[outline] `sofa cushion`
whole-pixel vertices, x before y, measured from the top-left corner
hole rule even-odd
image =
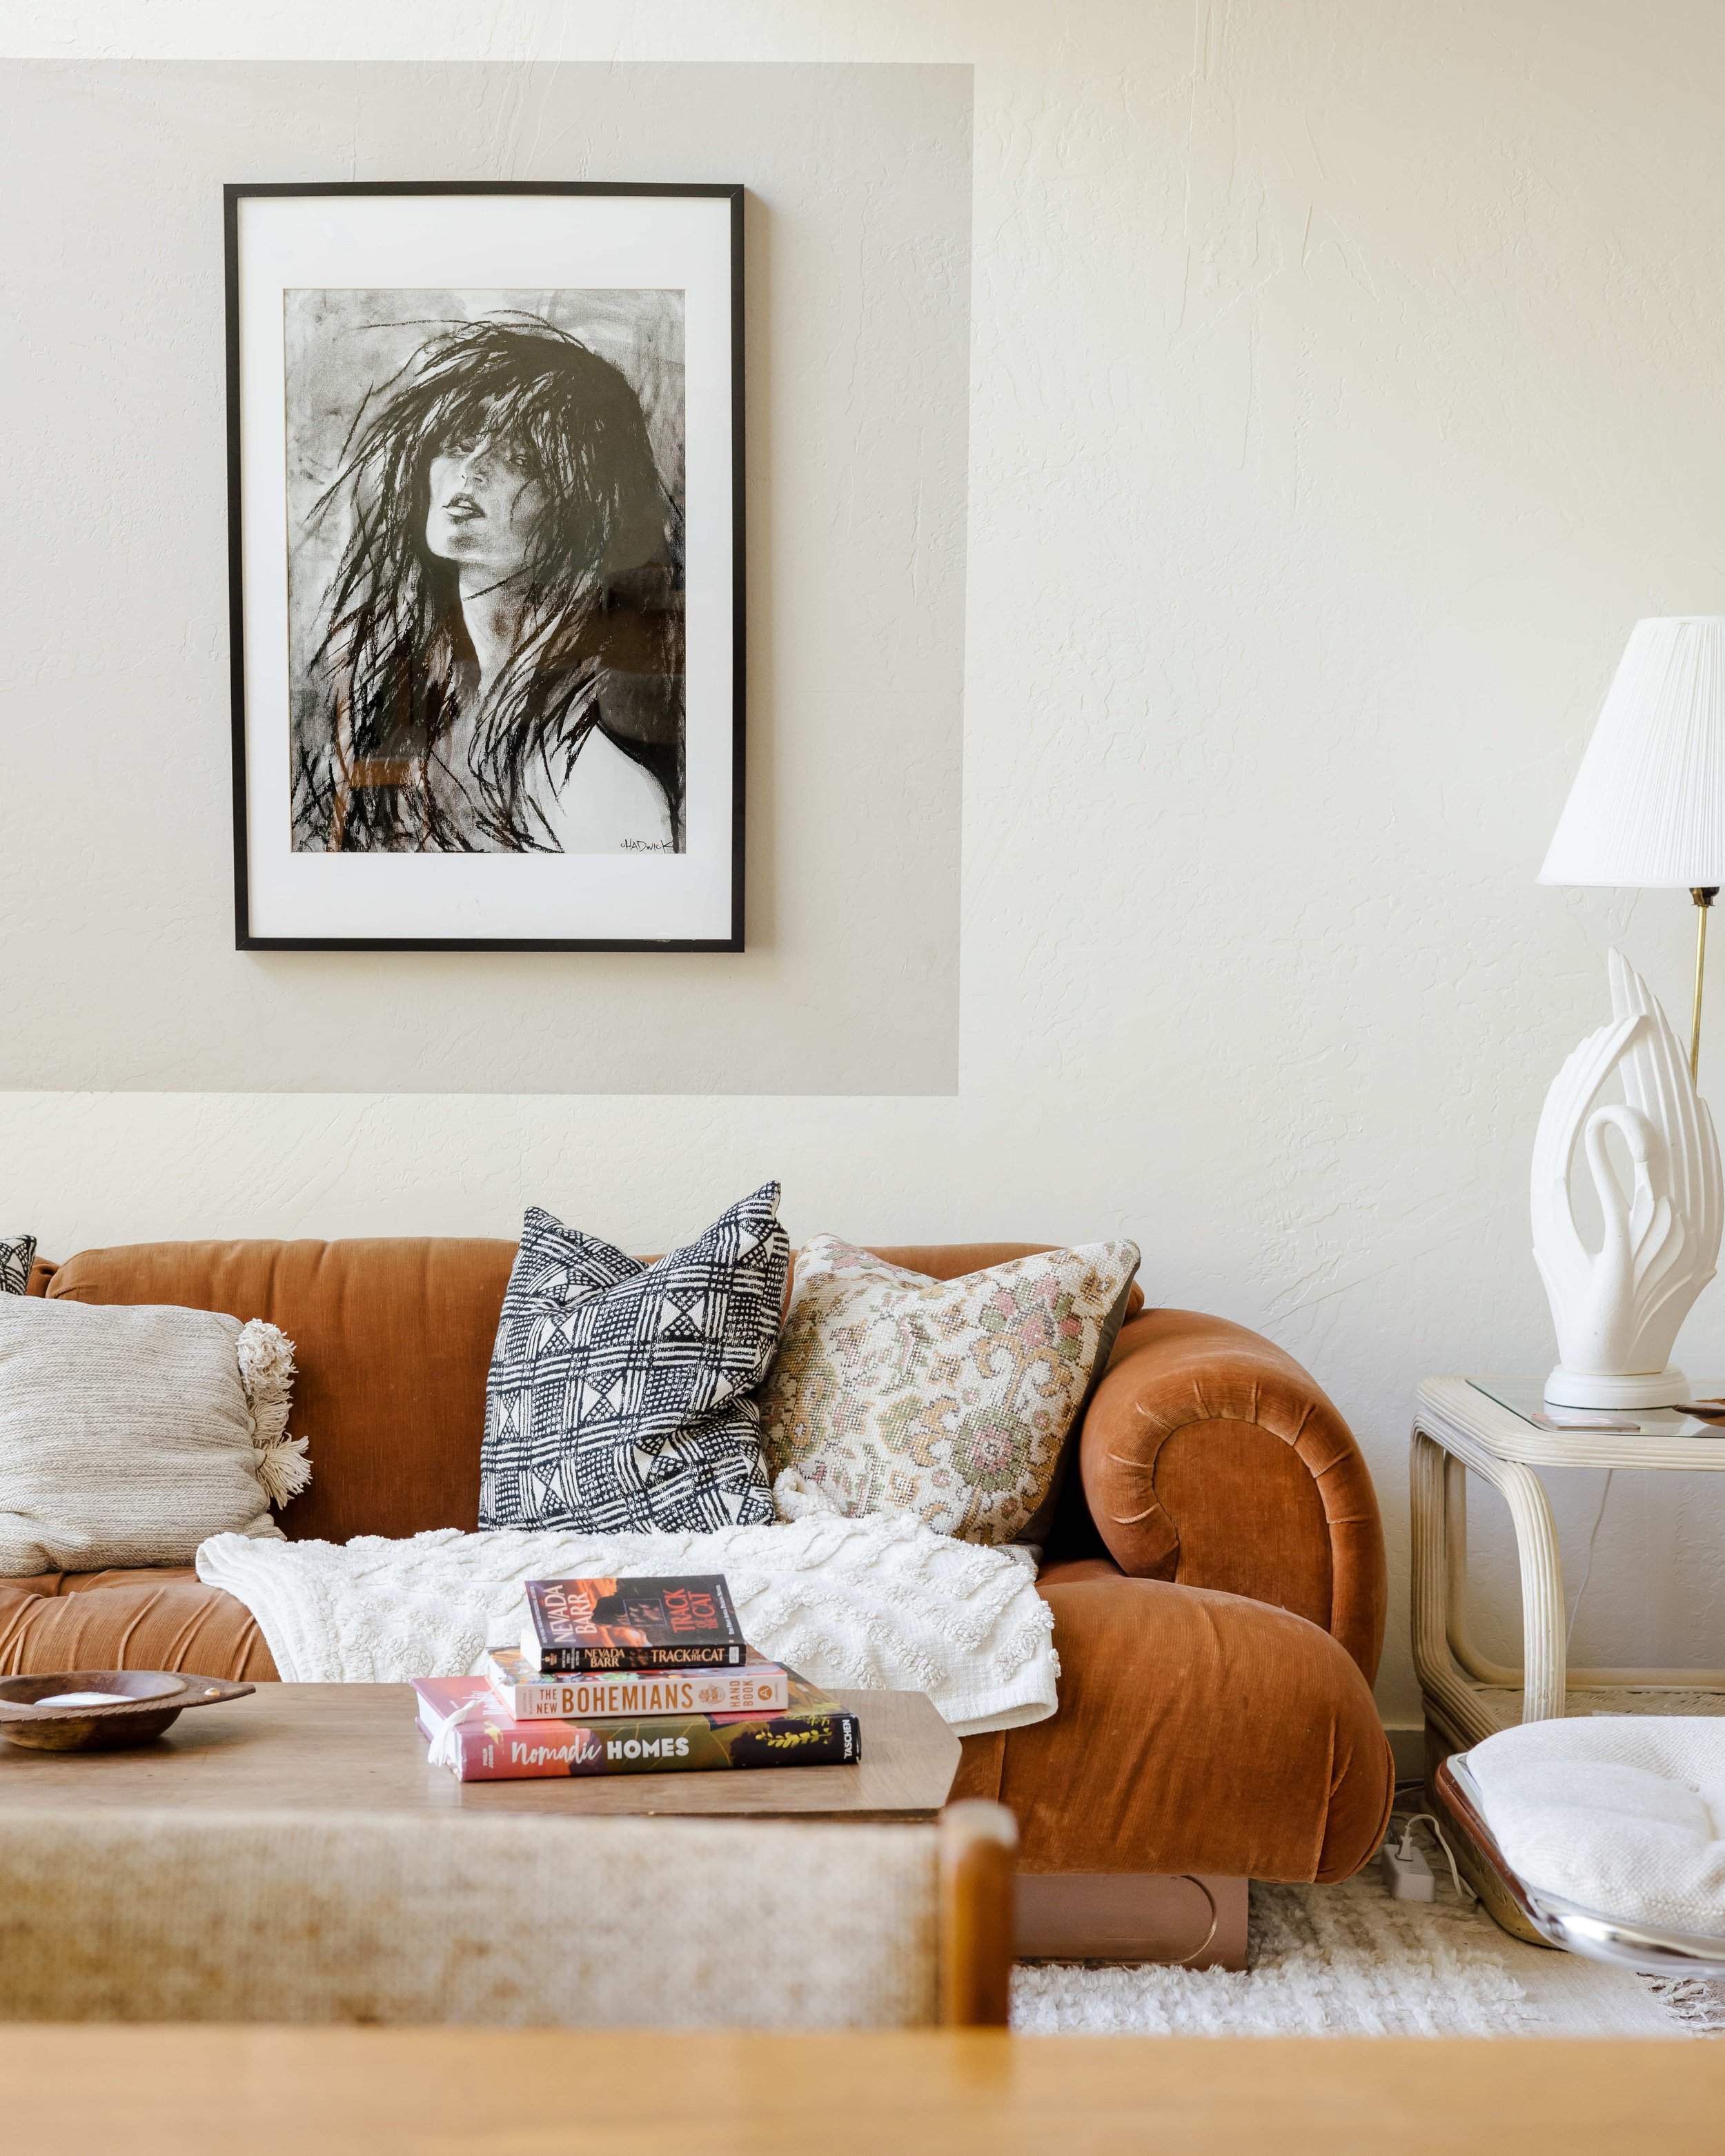
[[[83,1574],[56,1573],[0,1582],[0,1676],[122,1668],[177,1671],[243,1681],[274,1681],[278,1671],[251,1613],[228,1594],[204,1586],[191,1568],[166,1567],[139,1570],[116,1569]]]
[[[965,1739],[952,1797],[985,1796],[1009,1804],[1019,1820],[1021,1867],[1030,1871],[1208,1873],[1333,1882],[1358,1870],[1381,1840],[1393,1791],[1393,1765],[1368,1686],[1345,1651],[1311,1623],[1240,1597],[1126,1578],[1106,1560],[1050,1568],[1038,1584],[1052,1608],[1062,1671],[1059,1712],[1038,1725]],[[166,1668],[258,1682],[277,1673],[249,1612],[230,1596],[181,1570],[0,1583],[0,1673],[110,1667]]]
[[[1127,1577],[1104,1559],[1047,1568],[1038,1584],[1055,1614],[1055,1644],[1061,1662],[1060,1711],[1048,1722],[968,1741],[952,1797],[983,1796],[1009,1805],[1019,1822],[1021,1869],[1029,1871],[1205,1873],[1333,1884],[1358,1871],[1382,1840],[1394,1791],[1394,1764],[1369,1686],[1339,1643],[1307,1620],[1236,1595]]]
[[[760,1414],[752,1397],[778,1338],[789,1256],[775,1182],[730,1208],[691,1242],[649,1265],[535,1208],[529,1211],[506,1294],[487,1386],[480,1515],[482,1528],[567,1527],[602,1533],[764,1525],[774,1516],[760,1452]]]

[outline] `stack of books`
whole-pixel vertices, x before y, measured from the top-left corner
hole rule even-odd
[[[762,1658],[746,1645],[723,1576],[694,1575],[665,1578],[547,1580],[526,1584],[528,1620],[519,1648],[494,1647],[478,1676],[414,1680],[420,1728],[430,1742],[433,1758],[464,1781],[856,1763],[861,1754],[859,1721],[792,1670]]]

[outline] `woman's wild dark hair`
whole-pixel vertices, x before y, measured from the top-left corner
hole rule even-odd
[[[577,340],[534,316],[498,316],[453,329],[429,341],[399,373],[367,396],[348,433],[338,474],[318,504],[320,516],[347,506],[349,532],[326,598],[326,631],[316,660],[317,712],[297,757],[295,822],[318,845],[344,850],[535,850],[553,844],[536,807],[529,774],[542,765],[559,786],[594,724],[612,613],[630,614],[635,669],[680,674],[682,539],[680,515],[659,478],[639,397],[619,371]],[[521,578],[524,631],[507,667],[480,707],[463,712],[463,698],[475,698],[474,656],[460,610],[457,565],[430,554],[425,540],[433,458],[480,444],[495,448],[542,485],[547,498]],[[463,770],[453,773],[443,755],[458,718],[473,724]],[[641,651],[642,623],[657,650]]]

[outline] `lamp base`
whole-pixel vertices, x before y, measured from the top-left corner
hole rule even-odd
[[[1602,1373],[1570,1371],[1560,1363],[1550,1373],[1544,1387],[1544,1399],[1550,1404],[1579,1409],[1653,1409],[1670,1406],[1689,1398],[1688,1380],[1675,1364],[1655,1373]]]

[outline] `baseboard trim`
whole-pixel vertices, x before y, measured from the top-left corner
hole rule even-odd
[[[1424,1722],[1420,1722],[1399,1724],[1384,1724],[1385,1733],[1391,1747],[1397,1783],[1424,1780],[1426,1770]]]

